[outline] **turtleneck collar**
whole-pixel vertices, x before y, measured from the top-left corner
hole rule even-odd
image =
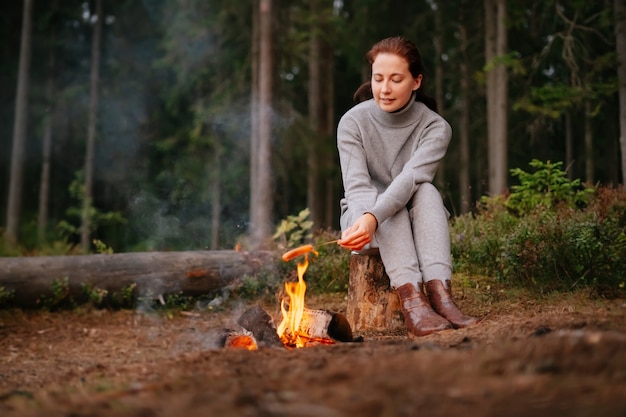
[[[374,108],[372,113],[373,113],[374,118],[383,124],[392,127],[405,127],[415,122],[415,110],[417,109],[414,96],[411,96],[408,103],[402,108],[393,112],[386,112],[379,107],[373,99],[372,100]]]

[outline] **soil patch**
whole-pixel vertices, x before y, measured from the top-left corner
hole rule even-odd
[[[584,292],[540,297],[488,287],[466,289],[456,295],[462,310],[484,318],[477,326],[467,329],[451,330],[420,338],[408,338],[405,332],[365,334],[361,343],[344,343],[300,349],[264,348],[254,351],[220,347],[221,330],[232,325],[244,310],[255,303],[233,303],[219,311],[114,311],[85,309],[52,313],[16,310],[0,310],[0,415],[5,416],[329,416],[538,416],[626,416],[626,299],[594,299]],[[345,294],[307,297],[307,306],[345,312]],[[263,307],[272,315],[280,314],[275,304],[264,302]]]

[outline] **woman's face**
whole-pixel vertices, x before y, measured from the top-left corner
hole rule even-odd
[[[372,71],[371,84],[373,96],[376,102],[381,109],[388,112],[392,112],[402,108],[410,99],[413,91],[416,91],[420,87],[422,78],[421,74],[416,78],[413,77],[409,70],[408,62],[402,57],[398,55],[390,53],[379,53],[376,57],[372,65]]]

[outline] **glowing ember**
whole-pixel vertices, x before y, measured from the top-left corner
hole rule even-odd
[[[225,347],[232,348],[236,348],[248,350],[258,350],[257,344],[253,337],[249,335],[245,334],[233,334],[226,338]]]

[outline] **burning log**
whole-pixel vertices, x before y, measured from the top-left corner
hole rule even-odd
[[[328,344],[328,341],[333,344],[334,341],[349,342],[353,341],[352,331],[348,320],[342,314],[326,310],[317,310],[305,308],[301,319],[300,324],[295,336],[311,341]]]
[[[298,330],[293,335],[289,329],[282,339],[278,336],[277,330],[270,315],[258,305],[245,311],[236,322],[242,327],[238,330],[225,329],[222,345],[228,348],[245,348],[253,351],[257,347],[286,347],[290,348],[311,346],[321,344],[333,344],[337,342],[352,342],[353,338],[350,324],[342,314],[325,310],[304,309]],[[295,341],[299,340],[299,346]]]
[[[283,345],[278,336],[271,316],[259,306],[255,306],[244,312],[236,322],[244,329],[250,332],[258,342],[259,346],[278,347],[282,347]]]
[[[355,331],[373,331],[392,330],[403,326],[403,320],[400,303],[398,297],[391,287],[389,278],[385,271],[378,249],[373,249],[357,252],[352,252],[350,260],[350,274],[346,316]]]
[[[234,284],[236,280],[246,275],[253,275],[264,267],[271,267],[273,254],[269,252],[240,252],[232,250],[215,251],[149,252],[110,254],[4,258],[0,258],[0,287],[13,292],[12,302],[18,306],[35,306],[40,297],[51,293],[54,283],[63,282],[68,296],[78,299],[85,297],[84,286],[106,290],[111,295],[133,286],[140,295],[178,294],[197,295],[212,293]]]

